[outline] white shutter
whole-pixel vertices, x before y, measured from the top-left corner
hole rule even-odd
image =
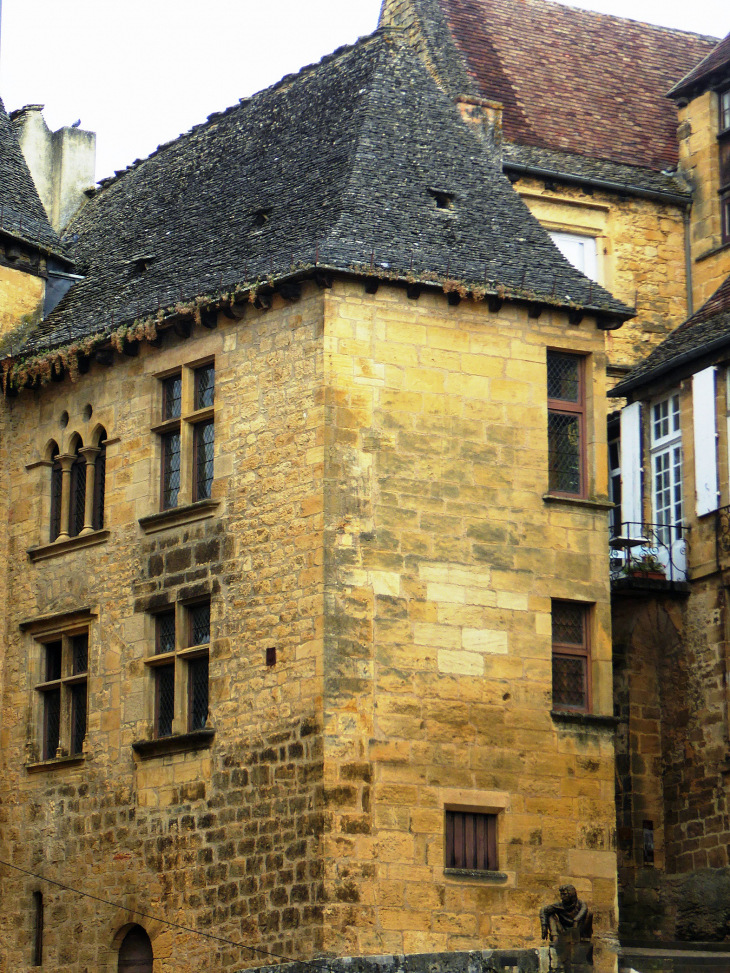
[[[641,404],[637,402],[625,407],[621,413],[621,462],[622,484],[622,520],[626,523],[640,524],[643,520],[642,509],[642,470],[641,445],[642,441],[641,420]],[[638,528],[625,528],[637,534]]]
[[[597,245],[594,237],[558,232],[550,232],[550,236],[555,244],[568,261],[588,277],[597,281]]]
[[[693,375],[693,413],[696,511],[698,517],[710,513],[718,508],[718,478],[716,442],[717,438],[716,404],[715,393],[715,367],[709,367]]]

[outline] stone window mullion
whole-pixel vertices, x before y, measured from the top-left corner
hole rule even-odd
[[[84,523],[81,534],[87,534],[94,531],[93,520],[95,489],[96,459],[101,451],[99,447],[83,447],[79,451],[86,461],[86,485],[85,500]]]

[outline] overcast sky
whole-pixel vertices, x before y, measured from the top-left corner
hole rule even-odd
[[[54,129],[81,119],[82,127],[97,132],[97,178],[109,175],[216,112],[263,88],[377,27],[380,0],[113,0],[2,0],[2,35],[0,55],[0,93],[9,111],[30,103],[45,104],[45,120]],[[715,36],[730,33],[730,0],[573,0],[575,6]]]

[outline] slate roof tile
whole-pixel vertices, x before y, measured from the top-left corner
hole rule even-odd
[[[0,231],[47,252],[63,256],[64,250],[56,233],[51,226],[24,157],[11,121],[0,98]]]
[[[730,275],[701,308],[674,331],[645,359],[636,366],[609,394],[619,396],[645,385],[674,368],[695,358],[699,359],[712,348],[730,344]]]
[[[25,348],[25,353],[58,347],[204,295],[214,295],[258,281],[281,279],[318,264],[339,271],[427,281],[452,279],[562,306],[584,306],[624,320],[634,313],[566,262],[453,105],[397,31],[381,31],[213,117],[108,184],[82,209],[67,230],[67,241],[84,280],[74,286]],[[433,189],[452,193],[453,210],[437,209]]]
[[[659,171],[677,166],[676,109],[666,97],[667,90],[716,47],[718,39],[583,10],[544,0],[413,0],[422,24],[437,23],[462,55],[463,66],[473,85],[469,93],[504,102],[504,135],[511,141]],[[442,54],[434,49],[439,39],[429,40],[431,53],[444,81],[455,95],[462,80],[450,44]]]
[[[730,74],[730,33],[704,59],[677,84],[672,89],[669,94],[675,98],[692,90],[703,87],[712,80],[714,75],[721,72],[724,76]]]

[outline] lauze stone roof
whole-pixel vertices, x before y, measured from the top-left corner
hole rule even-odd
[[[320,268],[435,285],[458,282],[467,287],[561,306],[590,308],[615,320],[631,316],[630,310],[567,263],[485,151],[484,144],[462,121],[454,102],[435,83],[416,54],[402,42],[400,31],[382,31],[216,116],[105,185],[70,224],[65,238],[84,280],[75,285],[23,350],[27,353],[58,347],[161,312],[204,295],[221,295]]]
[[[505,136],[513,142],[659,171],[677,166],[676,109],[666,97],[669,88],[717,46],[717,39],[577,9],[545,0],[411,0],[429,40],[433,63],[442,83],[455,90],[470,83],[471,93],[503,102]],[[396,5],[399,0],[387,0],[386,5]]]
[[[0,231],[48,252],[64,254],[59,239],[51,226],[22,152],[14,128],[0,98]]]

